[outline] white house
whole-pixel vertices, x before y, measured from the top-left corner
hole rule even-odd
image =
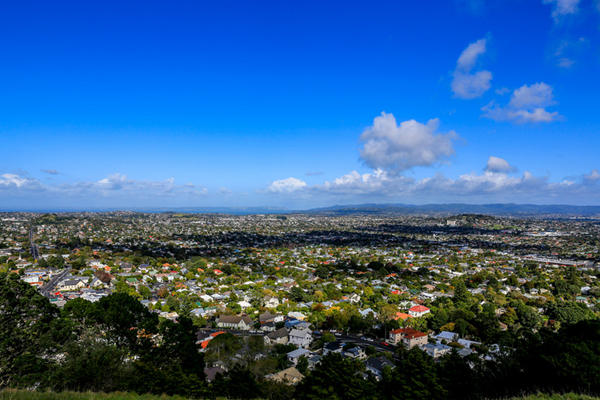
[[[312,341],[312,335],[309,329],[298,329],[294,328],[289,332],[289,336],[288,343],[293,344],[301,348],[307,348]]]

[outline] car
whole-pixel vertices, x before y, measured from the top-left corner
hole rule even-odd
[[[389,343],[385,342],[381,342],[381,345],[388,346],[389,346]]]

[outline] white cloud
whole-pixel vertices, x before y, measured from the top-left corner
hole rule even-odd
[[[307,183],[299,179],[292,177],[290,177],[285,179],[277,180],[271,183],[268,188],[268,191],[275,193],[289,193],[297,191],[306,187]]]
[[[122,189],[128,185],[135,183],[132,181],[128,181],[126,176],[119,173],[115,173],[111,175],[98,181],[97,184],[100,188],[108,190],[118,190]]]
[[[555,57],[557,65],[561,68],[569,69],[576,63],[575,59],[584,59],[588,52],[589,42],[585,37],[580,37],[577,39],[561,39],[556,45],[556,49],[553,55]]]
[[[467,46],[460,55],[457,61],[457,68],[467,71],[471,70],[474,66],[479,56],[485,53],[486,49],[486,39],[480,39],[472,43]]]
[[[552,87],[542,82],[529,85],[524,85],[514,91],[509,102],[509,106],[517,109],[521,108],[538,107],[544,107],[549,106],[555,103],[553,99],[553,91]]]
[[[557,64],[559,67],[567,69],[573,66],[575,62],[575,61],[569,58],[565,57],[562,57],[558,59]]]
[[[451,85],[452,91],[456,97],[464,99],[471,99],[479,97],[485,93],[491,86],[492,75],[491,71],[483,70],[472,72],[477,60],[486,50],[486,39],[480,39],[468,45],[458,58]]]
[[[498,157],[490,156],[487,162],[485,170],[489,172],[500,172],[505,173],[512,172],[516,170],[516,168],[512,166],[504,159]]]
[[[552,87],[542,82],[529,85],[525,85],[513,91],[511,98],[507,106],[503,107],[491,102],[482,108],[483,116],[498,121],[509,121],[519,123],[530,123],[551,122],[562,118],[557,111],[547,111],[546,107],[555,104]]]
[[[124,174],[115,173],[97,181],[89,182],[84,181],[54,185],[44,184],[37,180],[14,174],[6,173],[0,176],[0,189],[9,190],[11,195],[19,195],[25,192],[34,190],[42,193],[46,196],[55,196],[66,201],[70,197],[97,199],[102,198],[124,198],[133,201],[140,198],[174,197],[180,195],[188,195],[192,196],[203,195],[207,193],[207,189],[192,184],[176,185],[174,178],[169,178],[163,181],[142,181],[130,179]]]
[[[454,153],[452,142],[459,136],[453,131],[446,133],[437,133],[439,123],[437,119],[429,120],[426,125],[413,120],[407,120],[397,125],[396,120],[392,114],[383,113],[374,119],[373,125],[364,130],[360,138],[364,145],[360,153],[361,157],[367,165],[375,169],[379,168],[398,171],[406,170],[416,166],[427,166],[435,164]]]
[[[5,174],[0,175],[0,186],[5,187],[14,187],[19,188],[24,187],[32,182],[30,179],[24,178],[16,174],[5,173]]]
[[[451,86],[455,96],[462,99],[473,99],[482,96],[491,86],[492,73],[488,71],[485,70],[474,73],[464,73],[455,71],[453,80]]]
[[[594,182],[599,181],[600,181],[600,173],[598,169],[594,169],[588,174],[584,176],[585,180]]]
[[[526,170],[521,176],[511,176],[507,173],[487,170],[480,174],[474,172],[451,178],[438,174],[418,180],[398,174],[391,174],[381,170],[377,170],[372,173],[361,174],[353,171],[336,179],[318,185],[304,186],[293,193],[288,193],[289,197],[301,195],[306,199],[312,198],[321,200],[331,198],[336,201],[433,202],[449,202],[453,201],[466,202],[555,202],[572,203],[575,198],[598,203],[600,199],[600,172],[594,171],[588,175],[552,182],[546,177],[537,177]]]
[[[550,4],[552,7],[552,17],[557,21],[563,16],[571,14],[575,14],[578,10],[579,0],[543,0],[543,4]]]

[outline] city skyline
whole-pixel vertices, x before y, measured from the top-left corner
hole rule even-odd
[[[484,1],[453,1],[437,5],[345,2],[288,4],[278,2],[168,5],[156,2],[104,3],[100,6],[72,3],[6,6],[0,24],[4,62],[0,66],[0,133],[4,150],[0,165],[0,209],[70,209],[221,206],[301,209],[339,204],[378,203],[514,203],[600,205],[600,167],[596,153],[600,147],[598,105],[600,53],[600,2],[588,0]]]

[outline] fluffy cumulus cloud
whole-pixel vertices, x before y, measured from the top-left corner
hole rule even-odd
[[[512,166],[504,159],[494,156],[490,156],[485,167],[485,171],[490,172],[496,172],[507,173],[512,172],[516,170],[516,168]]]
[[[297,191],[302,189],[307,186],[306,182],[299,179],[292,177],[290,177],[285,179],[277,180],[271,183],[268,189],[269,192],[278,193],[289,193]]]
[[[372,173],[361,174],[356,171],[318,185],[304,186],[299,190],[303,195],[321,199],[330,197],[350,201],[419,202],[477,201],[494,202],[561,202],[572,203],[574,198],[583,198],[588,204],[590,200],[600,201],[600,174],[596,169],[587,175],[552,183],[547,177],[537,177],[527,171],[520,176],[511,176],[508,172],[494,171],[487,168],[483,173],[470,173],[451,178],[439,174],[421,179],[416,179],[379,170]]]
[[[125,174],[115,173],[97,181],[84,181],[56,184],[49,184],[39,180],[16,174],[6,173],[0,176],[0,190],[3,194],[4,200],[11,198],[17,198],[27,194],[31,196],[32,191],[37,191],[39,196],[69,200],[71,198],[95,200],[102,199],[125,199],[131,202],[141,199],[152,199],[168,197],[175,197],[184,195],[191,196],[205,195],[208,191],[203,187],[192,184],[176,185],[173,177],[162,181],[148,181],[129,179]]]
[[[454,153],[453,142],[458,136],[455,132],[451,131],[447,133],[438,133],[439,121],[435,118],[424,124],[411,119],[398,124],[392,114],[383,113],[374,119],[373,125],[364,130],[360,138],[364,145],[359,154],[366,164],[374,169],[382,169],[398,171],[402,171],[418,166],[427,166],[432,165],[446,158]]]
[[[552,9],[552,17],[557,21],[564,16],[571,14],[575,14],[578,10],[579,0],[543,0],[543,3],[551,5]]]
[[[479,57],[486,52],[486,39],[481,39],[468,45],[458,58],[451,85],[452,90],[455,96],[462,99],[471,99],[479,97],[485,93],[491,86],[492,75],[490,71],[485,70],[473,71]]]
[[[36,182],[32,180],[16,174],[6,173],[1,175],[0,176],[0,188],[24,188],[31,185]]]
[[[517,123],[530,123],[551,122],[562,118],[557,111],[548,111],[546,108],[555,104],[552,87],[545,83],[541,82],[530,85],[525,85],[513,91],[509,103],[505,106],[500,106],[492,102],[482,108],[483,116],[498,121],[509,121]]]

